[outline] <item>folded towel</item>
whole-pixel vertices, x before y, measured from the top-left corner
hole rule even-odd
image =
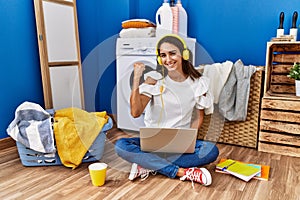
[[[137,37],[142,38],[155,37],[156,29],[155,27],[149,27],[145,28],[131,28],[123,29],[120,31],[119,36],[122,38],[133,38]]]
[[[64,109],[56,110],[54,117],[54,131],[56,143],[57,151],[63,165],[67,167],[74,169],[81,163],[83,158],[90,147],[93,143],[103,127],[107,123],[108,119],[107,113],[105,111],[101,112],[87,112],[78,108],[66,108]]]
[[[150,20],[144,19],[131,19],[129,20],[123,21],[122,23],[122,27],[123,29],[132,28],[141,28],[152,27],[156,27],[156,25],[152,22]]]
[[[47,112],[39,105],[35,103],[25,102],[18,106],[15,112],[15,117],[13,121],[9,125],[7,129],[7,133],[15,140],[21,143],[25,146],[33,150],[44,153],[53,153],[57,151],[54,145],[53,130],[52,131],[51,115]]]

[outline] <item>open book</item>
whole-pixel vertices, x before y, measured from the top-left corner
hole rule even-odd
[[[261,166],[242,162],[230,159],[222,159],[216,166],[216,170],[218,173],[218,171],[226,173],[228,173],[241,179],[247,182],[251,179],[256,176],[260,176],[261,172]]]

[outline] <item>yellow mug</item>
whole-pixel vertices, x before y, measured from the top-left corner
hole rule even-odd
[[[103,163],[93,163],[88,166],[89,171],[92,183],[95,186],[100,186],[104,185],[106,177],[107,164]]]

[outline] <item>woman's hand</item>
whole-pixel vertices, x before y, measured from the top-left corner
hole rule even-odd
[[[134,68],[134,72],[133,85],[133,89],[132,87],[133,91],[134,91],[138,89],[140,83],[140,79],[145,69],[145,64],[141,62],[136,62],[136,64],[135,62],[133,66]]]
[[[138,62],[134,63],[134,78],[138,84],[141,77],[142,76],[145,69],[145,64],[141,62]],[[150,85],[155,85],[157,81],[153,78],[149,76],[148,75],[145,81],[145,83],[149,84]]]
[[[135,62],[137,63],[134,63],[134,77],[132,90],[130,98],[130,102],[131,114],[134,118],[139,117],[143,112],[147,104],[150,100],[150,97],[143,95],[142,96],[139,92],[139,85],[141,76],[142,76],[145,69],[145,67],[144,63],[139,62]]]
[[[145,64],[141,62],[137,62],[135,63],[134,64],[134,77],[136,78],[140,78],[142,75],[145,69]]]

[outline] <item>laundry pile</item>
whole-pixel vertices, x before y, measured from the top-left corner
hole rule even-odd
[[[122,29],[119,34],[120,37],[123,38],[136,38],[134,37],[142,38],[155,37],[156,29],[156,25],[152,22],[150,20],[144,19],[131,19],[122,22]]]
[[[221,63],[217,63],[206,65],[200,66],[199,70],[203,72],[203,76],[209,77],[210,81],[210,88],[212,93],[214,97],[214,104],[218,107],[219,113],[223,115],[226,120],[231,121],[245,121],[247,116],[247,112],[249,96],[250,92],[250,81],[251,77],[257,70],[256,66],[250,65],[246,67],[240,59],[235,62],[228,61]]]
[[[108,116],[106,112],[87,112],[78,108],[67,108],[54,111],[55,110],[44,110],[39,104],[28,102],[24,102],[15,110],[15,119],[8,125],[7,132],[14,140],[35,151],[45,153],[53,153],[57,152],[63,165],[67,167],[76,168],[81,163],[84,156],[95,140],[105,124],[108,122]]]
[[[7,133],[16,141],[21,143],[27,147],[36,151],[46,153],[55,153],[56,149],[54,144],[53,129],[52,130],[51,114],[43,109],[40,105],[33,103],[25,102],[18,106],[15,112],[15,117],[13,121],[9,125],[7,129]]]

